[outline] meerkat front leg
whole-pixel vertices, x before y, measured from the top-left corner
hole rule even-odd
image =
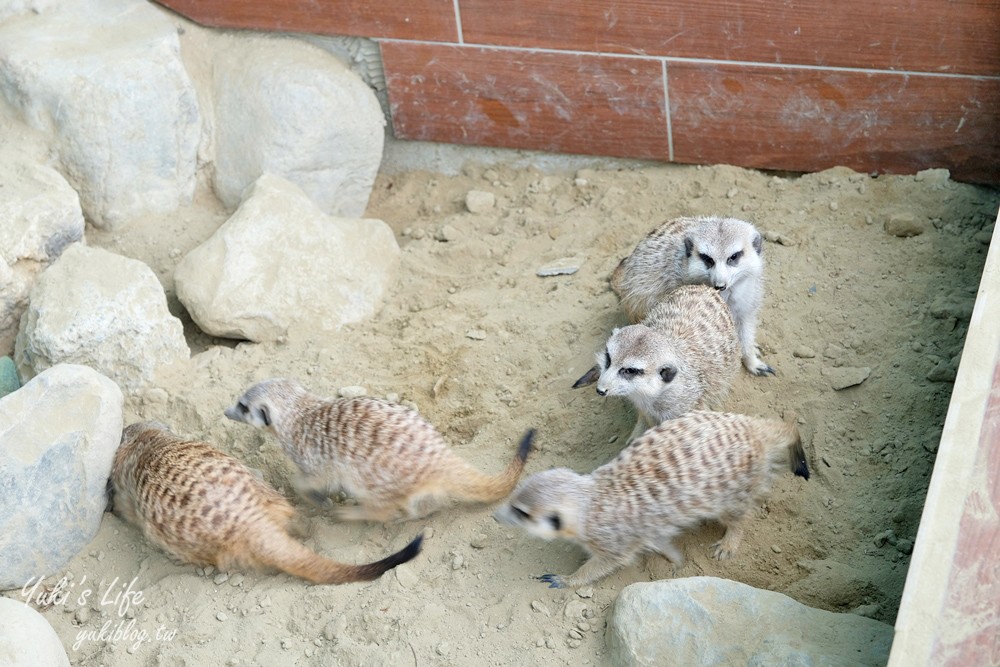
[[[550,588],[580,587],[601,579],[611,574],[626,564],[630,560],[608,554],[595,554],[571,575],[567,576],[548,574],[538,577],[539,580],[549,584]]]
[[[736,319],[737,333],[742,349],[742,358],[743,364],[748,371],[756,376],[772,375],[776,374],[774,369],[758,357],[755,338],[757,325],[755,313],[744,313]]]
[[[301,497],[317,507],[326,508],[330,507],[333,503],[331,499],[329,490],[324,482],[319,479],[303,474],[301,474],[292,479],[292,486],[296,493]]]

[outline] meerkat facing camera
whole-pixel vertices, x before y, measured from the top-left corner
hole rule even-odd
[[[383,400],[367,397],[329,400],[312,394],[296,381],[276,378],[252,386],[224,413],[228,418],[272,431],[286,454],[294,461],[301,473],[294,485],[303,496],[325,504],[329,496],[340,491],[357,500],[358,505],[337,508],[336,515],[345,520],[387,521],[422,517],[437,509],[447,498],[491,504],[507,496],[517,483],[531,449],[535,431],[529,430],[524,436],[512,461],[499,475],[485,475],[454,454],[438,431],[414,410]]]
[[[646,317],[649,311],[671,291],[684,284],[704,284],[717,289],[732,311],[742,349],[743,365],[754,375],[774,374],[774,370],[758,357],[756,345],[756,332],[759,310],[763,297],[763,238],[751,223],[734,218],[708,216],[704,217],[683,217],[667,221],[653,230],[639,242],[631,254],[619,263],[612,275],[611,284],[631,322],[637,322]]]
[[[602,396],[624,396],[632,402],[639,414],[629,442],[648,428],[692,410],[716,409],[720,407],[740,366],[740,347],[730,310],[714,288],[701,285],[684,285],[669,293],[664,300],[652,308],[641,323],[614,330],[602,351],[597,353],[597,364],[574,384],[574,389],[596,382],[596,392]]]
[[[179,561],[201,566],[212,565],[223,571],[233,568],[262,568],[279,570],[317,584],[336,584],[377,579],[385,572],[412,559],[420,552],[422,536],[418,537],[403,549],[378,562],[362,565],[342,564],[320,556],[290,536],[288,528],[295,511],[286,499],[238,460],[205,443],[180,438],[157,422],[139,422],[125,428],[114,461],[108,485],[114,514],[139,527],[148,540]]]
[[[717,520],[727,528],[721,540],[714,545],[713,558],[726,559],[737,549],[743,534],[742,520],[769,491],[776,473],[783,467],[808,480],[809,470],[796,424],[741,415],[710,412],[692,412],[652,428],[619,453],[616,458],[585,476],[561,467],[532,475],[521,483],[509,499],[494,515],[499,522],[524,528],[528,533],[544,539],[563,538],[580,543],[591,557],[570,576],[548,574],[538,578],[554,587],[575,587],[594,582],[631,563],[639,553],[658,552],[679,567],[684,558],[673,542],[676,536],[706,520]]]

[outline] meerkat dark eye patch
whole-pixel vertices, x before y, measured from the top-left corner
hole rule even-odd
[[[561,520],[558,514],[553,514],[548,517],[549,522],[552,524],[553,529],[557,531],[561,529]]]
[[[631,378],[643,375],[644,371],[640,369],[632,367],[627,367],[619,370],[619,374],[624,377]]]
[[[735,266],[739,261],[743,254],[742,250],[734,253],[727,259],[727,263],[731,266]]]
[[[262,421],[265,426],[271,426],[271,421],[267,410],[264,406],[259,409],[259,414]]]
[[[241,414],[246,414],[250,411],[248,407],[245,403],[241,402],[237,406]]]
[[[677,369],[670,366],[666,366],[661,368],[659,372],[660,376],[664,383],[668,383],[672,381],[675,377],[677,373]]]
[[[605,368],[607,368],[611,366],[611,358],[609,353],[606,349],[605,352]]]
[[[698,256],[704,264],[705,264],[706,268],[712,268],[715,264],[715,260],[711,257],[703,253]]]
[[[526,520],[530,518],[530,516],[527,512],[520,508],[515,506],[510,506],[513,512],[519,519]]]

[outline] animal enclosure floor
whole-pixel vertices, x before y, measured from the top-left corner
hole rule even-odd
[[[766,290],[758,336],[762,357],[778,375],[761,379],[742,372],[730,395],[726,410],[764,416],[798,415],[814,477],[807,482],[785,474],[748,528],[735,557],[718,563],[709,556],[723,529],[711,523],[679,540],[687,563],[675,573],[667,561],[652,555],[585,590],[550,590],[533,577],[575,571],[585,556],[574,544],[541,542],[493,521],[489,508],[448,508],[424,520],[400,524],[341,524],[300,502],[311,548],[339,560],[358,563],[379,559],[425,531],[424,553],[369,585],[311,586],[285,575],[208,572],[172,563],[134,528],[107,514],[96,540],[69,564],[69,578],[101,592],[133,578],[145,601],[124,615],[95,596],[81,605],[74,596],[44,612],[67,647],[75,665],[415,664],[602,664],[605,617],[619,590],[632,582],[701,575],[724,577],[786,594],[806,604],[834,611],[857,611],[891,624],[895,618],[920,513],[1000,195],[995,190],[953,182],[941,171],[873,178],[841,168],[799,177],[721,167],[662,166],[552,173],[501,165],[468,167],[457,176],[418,172],[379,176],[367,214],[391,225],[403,252],[396,283],[375,319],[334,332],[313,331],[306,323],[280,344],[225,343],[186,327],[195,354],[190,364],[163,375],[158,388],[127,399],[126,422],[145,417],[165,421],[180,435],[203,439],[242,459],[291,496],[290,467],[271,436],[225,419],[221,412],[251,383],[274,376],[296,377],[315,392],[334,397],[340,387],[361,385],[372,395],[413,402],[463,457],[489,473],[505,467],[527,427],[539,429],[527,474],[560,465],[586,473],[618,453],[635,421],[627,403],[569,387],[587,370],[611,329],[626,323],[607,282],[614,267],[654,225],[678,215],[722,214],[750,219],[765,234]],[[175,313],[184,314],[173,296],[172,267],[226,218],[206,194],[177,216],[154,219],[113,236],[87,228],[87,242],[147,261],[163,281]],[[129,623],[148,640],[88,638],[108,621]],[[487,213],[470,214],[463,203],[470,189],[494,193],[497,205]],[[888,234],[883,224],[892,218],[925,224],[926,232],[906,239]],[[573,275],[538,277],[537,269],[565,260],[580,266]],[[835,390],[852,375],[862,383]]]

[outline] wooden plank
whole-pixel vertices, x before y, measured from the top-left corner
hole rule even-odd
[[[499,12],[495,0],[459,0],[465,42],[472,43],[553,49],[683,57],[753,62],[995,75],[1000,73],[1000,0],[906,0],[891,3],[866,0],[789,0],[781,2],[770,0],[614,0],[508,0]]]
[[[442,45],[384,42],[382,48],[394,131],[399,138],[599,155],[665,159],[669,156],[661,62],[574,54],[558,54]]]
[[[320,34],[440,41],[457,41],[459,37],[453,0],[407,0],[403,2],[391,2],[387,0],[340,0],[336,2],[318,2],[309,0],[156,0],[161,4],[203,25],[214,27],[252,29]]]
[[[730,163],[748,167],[811,171],[841,165],[868,172],[910,173],[926,168],[947,167],[958,180],[1000,184],[1000,80],[781,68],[670,62],[667,72],[675,160],[688,163]]]

